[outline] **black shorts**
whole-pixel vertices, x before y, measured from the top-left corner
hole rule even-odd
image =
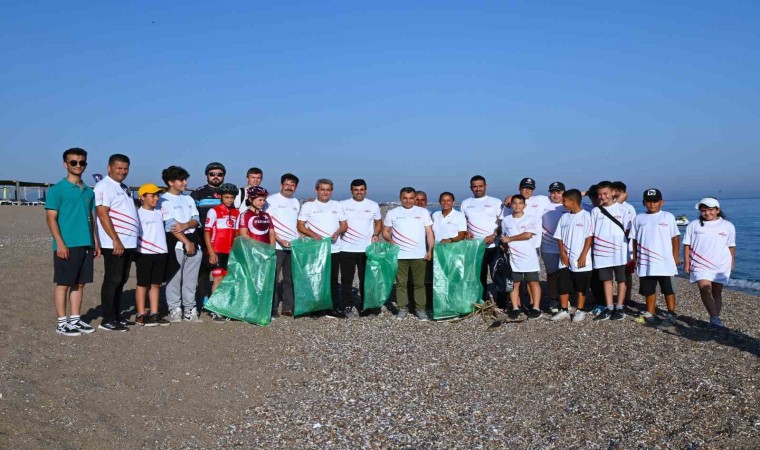
[[[600,282],[601,281],[605,281],[614,280],[618,282],[626,282],[626,267],[627,266],[623,265],[608,267],[597,269]]]
[[[512,278],[513,282],[530,282],[534,281],[536,282],[540,281],[539,272],[512,272]]]
[[[567,268],[563,268],[558,270],[558,290],[560,295],[565,295],[577,293],[585,295],[589,289],[592,276],[592,271],[574,272]]]
[[[656,288],[658,284],[663,295],[671,295],[675,294],[672,282],[672,277],[668,276],[650,276],[646,277],[640,277],[639,282],[640,286],[639,290],[639,294],[647,297],[656,294]]]
[[[53,252],[54,260],[54,283],[65,286],[93,283],[94,262],[94,249],[91,247],[69,247],[69,256],[66,260],[59,258],[55,252]]]
[[[148,287],[151,285],[160,285],[164,282],[168,255],[169,254],[145,254],[137,253],[135,262],[136,266],[137,280],[137,286],[144,287]]]
[[[229,254],[223,253],[216,253],[217,257],[217,263],[210,265],[212,275],[216,277],[217,276],[224,276],[227,272],[229,258]]]

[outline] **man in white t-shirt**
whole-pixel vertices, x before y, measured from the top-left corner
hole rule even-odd
[[[542,217],[550,202],[549,196],[541,195],[533,195],[536,187],[536,183],[534,179],[530,178],[523,178],[519,184],[519,192],[526,200],[525,214],[534,218],[540,229]],[[504,200],[504,207],[502,213],[502,218],[512,214],[510,206],[511,195]],[[536,234],[531,240],[536,249],[540,249],[541,245],[541,235]]]
[[[330,275],[333,310],[327,314],[341,319],[346,317],[338,297],[338,275],[340,271],[340,255],[341,247],[340,236],[347,231],[346,216],[340,203],[331,199],[334,185],[330,179],[319,179],[315,184],[316,200],[304,203],[298,216],[297,227],[299,234],[319,240],[327,237],[332,241],[331,252],[331,271]]]
[[[483,287],[483,301],[490,298],[487,287],[488,272],[490,269],[492,260],[497,256],[498,250],[495,240],[499,233],[502,202],[498,198],[486,196],[487,186],[485,178],[480,175],[474,175],[470,181],[470,189],[474,196],[463,200],[460,208],[467,220],[467,239],[482,239],[486,247],[480,271],[480,281]],[[506,295],[499,295],[496,299],[498,307],[506,308]]]
[[[247,182],[246,186],[239,188],[234,203],[234,207],[236,208],[245,210],[246,201],[248,197],[248,189],[252,187],[260,186],[263,180],[263,171],[257,167],[252,167],[248,169],[246,176]]]
[[[415,305],[415,316],[422,321],[429,320],[426,311],[426,298],[424,284],[427,267],[426,261],[431,261],[434,244],[434,238],[432,230],[432,222],[429,212],[425,209],[415,205],[415,189],[411,187],[403,187],[400,192],[400,199],[402,206],[392,209],[386,214],[383,224],[383,236],[385,240],[399,246],[398,265],[398,270],[396,278],[396,296],[399,309],[396,317],[402,319],[408,316],[408,304],[409,300],[407,283],[411,274]]]
[[[591,213],[594,233],[593,258],[593,268],[598,271],[598,275],[603,285],[606,309],[596,316],[593,320],[622,320],[625,316],[623,309],[623,304],[627,287],[625,279],[625,269],[628,259],[628,245],[627,241],[632,219],[628,209],[615,202],[612,195],[613,191],[611,182],[603,181],[597,184],[597,193],[600,203]],[[617,282],[617,305],[613,305],[613,280]]]
[[[351,294],[354,276],[358,272],[361,301],[357,306],[361,311],[363,307],[364,293],[364,279],[367,259],[366,250],[371,243],[377,242],[382,229],[382,217],[378,203],[366,198],[367,189],[366,182],[362,179],[356,179],[351,182],[350,187],[352,198],[340,202],[346,218],[347,228],[341,237],[340,267],[342,291],[342,297],[344,312],[347,318],[354,318],[353,304]]]
[[[299,237],[297,227],[297,221],[301,203],[294,196],[300,179],[292,173],[286,173],[281,176],[281,186],[279,192],[268,197],[265,206],[265,210],[271,217],[275,232],[276,264],[276,270],[275,279],[282,278],[273,295],[272,317],[278,317],[280,305],[282,306],[282,316],[292,316],[294,309],[294,294],[292,277],[291,254],[291,242]]]
[[[679,242],[680,234],[673,214],[661,210],[664,201],[660,189],[647,189],[643,195],[643,203],[646,209],[646,213],[637,215],[632,222],[631,231],[631,239],[633,243],[633,253],[632,260],[635,266],[640,282],[640,294],[644,296],[647,309],[647,320],[655,320],[656,312],[656,288],[658,283],[665,298],[667,310],[666,319],[671,325],[676,323],[675,309],[676,305],[676,297],[674,288],[672,284],[672,277],[677,274],[677,266],[680,262],[679,249]]]
[[[127,326],[135,323],[120,317],[122,292],[124,285],[128,279],[131,262],[134,256],[139,234],[139,220],[130,188],[123,182],[129,174],[130,159],[124,154],[114,154],[109,157],[107,170],[108,175],[96,184],[94,189],[98,231],[105,271],[101,291],[101,301],[103,320],[98,328],[109,331],[128,331]]]
[[[541,218],[541,255],[546,271],[547,286],[549,299],[549,309],[552,314],[559,312],[559,296],[557,278],[557,273],[559,269],[559,248],[556,240],[554,234],[560,219],[566,210],[563,204],[563,194],[565,190],[565,186],[562,182],[556,181],[549,185],[549,198],[550,202],[545,206],[543,214]]]

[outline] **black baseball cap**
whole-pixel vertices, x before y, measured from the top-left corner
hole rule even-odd
[[[535,185],[535,180],[531,178],[523,178],[520,182],[519,187],[520,189],[525,188],[535,190],[536,184]]]
[[[643,201],[646,202],[657,202],[662,200],[662,195],[661,191],[655,188],[650,188],[652,189],[647,189],[643,194]]]
[[[219,169],[226,174],[226,170],[225,166],[221,163],[217,162],[211,162],[206,166],[205,171],[206,176],[210,171],[215,169]]]
[[[548,190],[549,192],[558,191],[566,191],[565,186],[562,182],[556,181],[552,183],[551,183]]]

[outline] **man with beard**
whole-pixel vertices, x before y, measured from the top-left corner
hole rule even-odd
[[[207,184],[196,189],[190,194],[195,201],[200,217],[200,223],[204,224],[209,210],[216,206],[221,204],[221,194],[219,188],[224,182],[226,171],[225,166],[218,162],[210,162],[205,169],[205,174],[207,178]],[[200,270],[198,276],[197,293],[197,297],[201,298],[202,302],[199,306],[198,311],[200,311],[205,301],[211,294],[211,285],[210,276],[212,267],[208,259],[208,253],[204,246],[201,246],[202,257]],[[195,230],[198,234],[199,242],[204,242],[203,231],[203,227],[199,227]]]

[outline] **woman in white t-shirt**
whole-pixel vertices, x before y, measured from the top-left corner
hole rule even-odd
[[[717,199],[708,197],[701,200],[695,206],[700,212],[700,218],[689,223],[685,232],[684,241],[684,271],[690,274],[691,283],[697,283],[702,301],[710,315],[710,324],[719,328],[724,326],[720,316],[722,305],[722,288],[728,281],[735,264],[735,229],[733,224],[725,219]]]
[[[454,195],[449,192],[444,192],[439,195],[439,200],[442,210],[432,213],[432,219],[433,223],[432,227],[436,243],[444,244],[461,241],[466,238],[467,224],[464,214],[454,209],[453,206],[455,199]]]

